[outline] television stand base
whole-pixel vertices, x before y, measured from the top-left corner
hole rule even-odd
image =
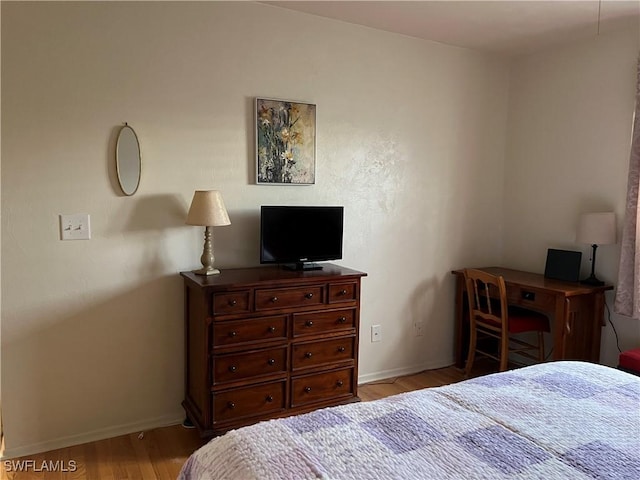
[[[282,267],[287,270],[302,271],[319,270],[323,269],[322,265],[316,263],[300,262],[295,262],[297,263],[283,264]]]

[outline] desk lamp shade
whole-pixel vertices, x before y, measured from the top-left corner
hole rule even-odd
[[[221,273],[218,269],[214,268],[213,239],[213,227],[230,225],[230,221],[220,192],[215,190],[208,191],[195,191],[187,217],[186,224],[198,226],[205,226],[205,236],[203,253],[201,257],[202,268],[193,272],[200,275],[211,275]]]
[[[585,279],[580,283],[596,286],[604,285],[604,283],[596,278],[595,273],[596,250],[598,245],[614,244],[616,241],[616,235],[615,212],[603,212],[601,213],[588,213],[580,215],[576,237],[576,241],[579,243],[591,244],[592,248],[592,262],[591,275]]]

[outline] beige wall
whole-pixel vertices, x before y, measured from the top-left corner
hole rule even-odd
[[[180,421],[183,386],[182,291],[178,271],[197,267],[202,246],[202,229],[183,225],[193,189],[216,188],[223,192],[233,225],[215,230],[216,263],[222,268],[258,265],[258,211],[261,204],[342,204],[346,210],[344,265],[364,270],[360,378],[370,380],[452,363],[452,267],[497,263],[542,272],[547,247],[584,250],[583,271],[588,272],[588,247],[573,242],[579,212],[613,208],[621,218],[624,207],[638,37],[636,28],[522,58],[511,65],[468,51],[250,3],[2,3],[2,317],[2,409],[10,457]],[[254,186],[252,103],[255,96],[294,99],[318,104],[317,184],[309,187]],[[125,120],[135,128],[142,143],[143,169],[141,186],[135,197],[122,197],[115,188],[113,158],[116,131]],[[60,242],[58,213],[90,213],[93,233],[91,241]],[[597,269],[601,277],[615,283],[620,246],[600,248]],[[623,349],[640,344],[640,323],[613,315]],[[603,363],[615,364],[617,351],[610,326],[603,334]],[[372,324],[382,324],[382,343],[368,341]],[[425,336],[416,337],[416,321],[424,322]]]
[[[635,98],[636,61],[640,47],[640,26],[630,28],[523,58],[513,64],[509,99],[508,142],[505,175],[505,206],[504,263],[524,269],[543,272],[547,247],[583,251],[583,276],[590,272],[590,246],[575,243],[575,233],[580,212],[616,211],[618,221],[618,238],[620,238],[625,207],[632,121]],[[616,284],[620,251],[619,244],[599,247],[597,255],[596,270],[598,277],[612,284]],[[613,314],[610,318],[618,330],[620,345],[623,350],[640,346],[640,322]],[[613,329],[609,323],[603,331],[601,362],[616,366],[618,353]],[[614,295],[610,292],[606,296],[608,305],[612,308]]]
[[[197,267],[202,246],[202,229],[183,225],[187,207],[194,189],[221,189],[233,224],[215,231],[216,260],[221,269],[258,264],[258,213],[260,204],[342,204],[347,209],[343,265],[369,272],[363,287],[360,379],[372,379],[452,363],[452,267],[500,262],[502,247],[503,172],[507,109],[508,69],[502,62],[469,51],[250,3],[24,3],[2,2],[2,403],[9,456],[22,454],[180,421],[183,386],[182,289],[178,271]],[[309,187],[254,186],[252,103],[255,96],[301,100],[317,104],[317,184]],[[122,197],[113,184],[114,135],[125,120],[138,131],[143,153],[142,182],[135,197]],[[58,214],[89,212],[93,229],[91,241],[59,241]],[[382,342],[369,343],[370,325],[382,325]],[[415,321],[425,322],[425,336],[415,337]]]

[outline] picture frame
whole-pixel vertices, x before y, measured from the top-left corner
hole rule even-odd
[[[255,105],[256,171],[256,183],[260,185],[310,185],[315,184],[316,143],[316,104],[256,97]]]

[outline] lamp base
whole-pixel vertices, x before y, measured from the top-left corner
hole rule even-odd
[[[220,274],[220,270],[215,268],[209,267],[205,267],[200,269],[191,271],[195,274],[207,276],[209,275],[213,275]]]
[[[603,286],[604,282],[596,278],[595,275],[592,275],[587,278],[580,281],[581,284],[592,286]]]
[[[220,274],[220,271],[214,267],[214,262],[215,260],[213,250],[213,226],[205,226],[204,242],[203,253],[201,257],[201,263],[203,268],[191,271],[198,275],[206,276]]]

